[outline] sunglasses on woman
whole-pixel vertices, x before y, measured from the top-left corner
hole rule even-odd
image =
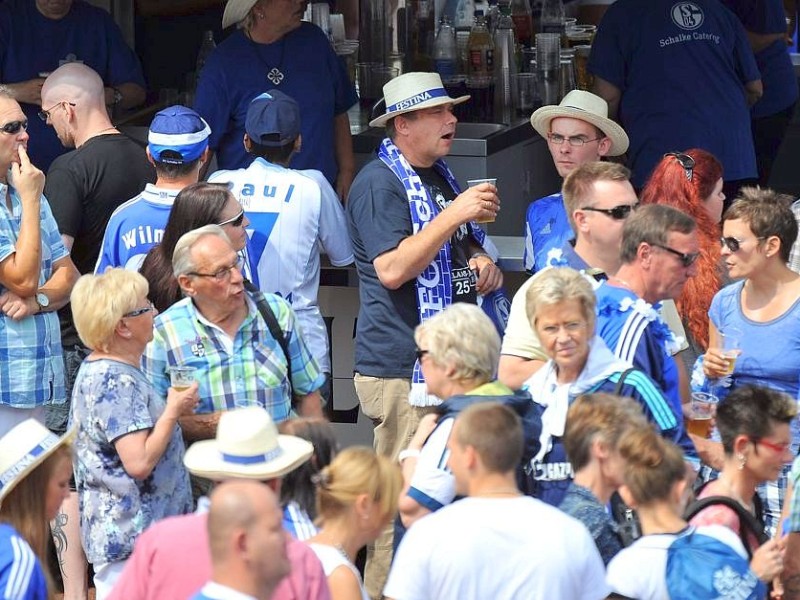
[[[693,170],[695,166],[695,160],[689,154],[675,152],[665,153],[664,157],[670,156],[675,158],[680,164],[684,170],[687,180],[691,182],[693,175]]]
[[[725,248],[726,247],[733,253],[737,252],[741,249],[741,245],[745,240],[741,240],[734,237],[727,236],[729,237],[721,237],[720,240],[721,247]],[[760,241],[766,239],[763,237],[756,237],[756,239]]]
[[[222,222],[218,223],[219,226],[232,225],[230,226],[236,227],[241,226],[245,215],[244,210],[242,210],[239,214],[229,219]]]

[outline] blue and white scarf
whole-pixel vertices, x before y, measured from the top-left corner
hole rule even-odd
[[[378,157],[401,181],[406,191],[414,235],[418,233],[439,214],[439,209],[420,178],[399,150],[389,138],[385,138],[378,149]],[[452,305],[451,252],[450,243],[446,242],[440,249],[436,257],[416,278],[416,295],[420,324]],[[501,336],[507,323],[510,302],[501,288],[484,296],[478,295],[478,303],[495,324]],[[435,406],[441,403],[441,399],[428,393],[418,360],[413,367],[412,386],[409,401],[412,406]],[[498,257],[498,251],[486,234],[476,223],[472,222],[467,225],[469,233],[495,262]],[[461,191],[456,179],[444,161],[440,159],[432,166],[446,180],[457,196]]]

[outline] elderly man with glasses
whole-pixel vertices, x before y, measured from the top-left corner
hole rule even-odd
[[[28,122],[20,106],[4,86],[0,85],[0,193],[3,209],[0,213],[0,357],[0,436],[27,418],[34,417],[44,422],[43,405],[65,403],[64,375],[58,319],[54,311],[68,302],[70,293],[78,274],[62,241],[48,203],[43,195],[44,175],[28,158]]]
[[[662,301],[677,299],[687,280],[695,274],[694,264],[700,255],[695,221],[687,215],[673,208],[662,205],[648,205],[639,209],[626,221],[622,231],[621,265],[614,275],[596,290],[598,315],[597,333],[617,356],[648,374],[659,386],[668,399],[675,414],[682,420],[682,409],[679,368],[672,356],[683,341],[676,338],[657,311]]]
[[[293,410],[302,416],[322,416],[319,389],[325,380],[301,335],[294,313],[288,303],[276,295],[246,290],[241,272],[241,260],[220,226],[208,225],[185,234],[176,245],[173,257],[173,270],[185,297],[156,318],[154,336],[144,354],[143,367],[159,393],[163,393],[170,386],[170,368],[182,366],[195,367],[195,380],[199,383],[200,404],[195,414],[181,419],[181,424],[187,441],[214,438],[220,415],[225,411],[240,407],[257,405],[265,408],[276,423],[287,419]]]

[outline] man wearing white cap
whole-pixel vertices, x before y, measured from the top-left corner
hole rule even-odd
[[[209,550],[208,519],[209,499],[201,497],[195,514],[167,518],[153,525],[140,536],[120,578],[109,596],[109,600],[162,600],[168,598],[187,598],[199,590],[212,577],[212,557]],[[280,492],[281,478],[310,459],[314,449],[311,443],[295,436],[279,435],[272,419],[263,408],[250,407],[226,412],[220,418],[216,439],[197,442],[188,449],[183,461],[190,473],[216,481],[233,480],[264,481],[276,494]],[[326,580],[321,564],[309,547],[287,535],[286,549],[292,572],[274,589],[273,600],[326,600],[330,598]]]
[[[95,270],[95,274],[101,274],[111,267],[121,267],[131,270],[138,271],[150,249],[160,242],[175,198],[183,188],[198,181],[200,170],[209,157],[208,141],[211,131],[207,124],[195,111],[180,105],[176,105],[164,109],[156,114],[150,126],[146,151],[147,159],[155,168],[157,178],[155,184],[148,183],[142,192],[117,208],[112,214],[107,224]]]
[[[600,97],[582,90],[575,90],[567,94],[558,106],[544,106],[535,111],[531,117],[531,125],[546,140],[558,174],[563,178],[582,164],[600,160],[606,156],[617,156],[625,153],[629,143],[627,135],[619,125],[607,117],[608,111],[607,103]],[[574,236],[565,208],[562,194],[559,192],[536,200],[530,204],[526,215],[525,232],[524,266],[527,271],[534,273],[548,266],[548,254],[551,250],[560,248]]]
[[[454,105],[469,100],[469,96],[450,98],[437,73],[406,73],[383,86],[387,113],[371,121],[370,126],[388,129],[375,160],[366,165],[355,178],[346,209],[360,283],[360,304],[355,343],[355,386],[362,410],[374,422],[374,447],[378,453],[394,457],[409,444],[422,414],[439,400],[427,395],[414,344],[413,329],[454,302],[478,303],[479,297],[498,291],[502,284],[502,273],[487,252],[493,248],[475,222],[492,220],[500,207],[496,187],[486,182],[459,194],[459,186],[443,159],[450,152],[457,120],[452,111]],[[365,581],[371,596],[379,596],[384,575],[373,574],[369,559]],[[376,543],[375,556],[382,553],[387,567],[391,549],[389,536]]]

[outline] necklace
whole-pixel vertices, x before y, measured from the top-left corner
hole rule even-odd
[[[615,280],[620,283],[626,288],[632,291],[633,291],[633,286],[628,282],[616,276],[613,276],[609,278]]]
[[[270,65],[262,56],[260,48],[260,44],[254,41],[250,31],[246,29],[245,34],[251,43],[254,51],[259,60],[267,69],[266,78],[274,85],[280,85],[285,76],[281,69],[284,60],[286,43],[285,36],[281,38],[281,48],[280,61],[277,67]]]

